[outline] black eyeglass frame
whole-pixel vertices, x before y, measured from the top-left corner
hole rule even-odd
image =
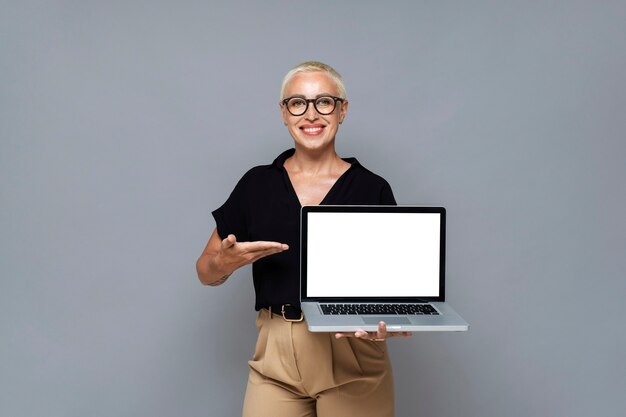
[[[283,99],[281,102],[286,108],[289,113],[294,116],[301,116],[305,114],[308,110],[309,104],[312,103],[315,109],[319,114],[324,115],[328,115],[333,113],[337,107],[337,102],[345,103],[345,99],[338,97],[329,95],[325,95],[312,99],[307,99],[303,97],[299,96],[294,96]],[[296,98],[300,99],[306,102],[306,106],[303,112],[299,114],[295,114],[291,112],[287,103],[291,100]],[[333,99],[334,103],[333,110],[327,113],[320,112],[316,105],[317,100],[323,99],[325,98],[329,98]]]

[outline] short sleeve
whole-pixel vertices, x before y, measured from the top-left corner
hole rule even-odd
[[[392,191],[391,187],[387,181],[384,181],[384,185],[381,189],[380,196],[380,204],[383,205],[397,205],[395,198]]]
[[[234,234],[238,241],[249,241],[248,222],[249,204],[250,200],[249,189],[250,175],[248,173],[239,181],[224,204],[220,207],[212,212],[212,214],[216,222],[216,227],[220,238],[224,239],[230,234]]]

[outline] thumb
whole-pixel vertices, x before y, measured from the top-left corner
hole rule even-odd
[[[222,247],[225,249],[229,248],[235,245],[237,241],[235,235],[231,234],[227,236],[227,238],[222,241]]]

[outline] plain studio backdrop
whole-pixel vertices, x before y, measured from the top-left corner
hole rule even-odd
[[[626,409],[626,279],[626,191],[626,4],[622,1],[289,1],[256,2],[172,1],[1,1],[0,12],[0,416],[14,417],[238,416],[256,335],[250,267],[242,268],[221,288],[202,287],[195,276],[195,262],[215,226],[210,212],[222,204],[246,169],[268,163],[293,143],[279,116],[279,88],[283,76],[294,64],[313,59],[329,63],[345,76],[350,109],[336,141],[339,154],[356,158],[389,181],[400,204],[444,205],[448,210],[448,299],[471,325],[469,333],[423,334],[389,342],[395,372],[397,416],[454,416],[623,416]]]

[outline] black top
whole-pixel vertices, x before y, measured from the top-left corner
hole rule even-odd
[[[300,214],[301,206],[283,163],[294,154],[295,150],[291,149],[282,153],[271,165],[257,166],[248,171],[238,183],[228,199],[223,205],[212,213],[215,219],[219,236],[223,239],[230,234],[234,234],[238,242],[251,241],[275,241],[289,245],[289,250],[265,257],[254,263],[252,269],[256,297],[255,310],[274,304],[291,304],[299,307],[300,253]],[[363,167],[355,158],[343,158],[352,165],[336,182],[322,201],[321,205],[396,205],[391,188],[387,181]]]

